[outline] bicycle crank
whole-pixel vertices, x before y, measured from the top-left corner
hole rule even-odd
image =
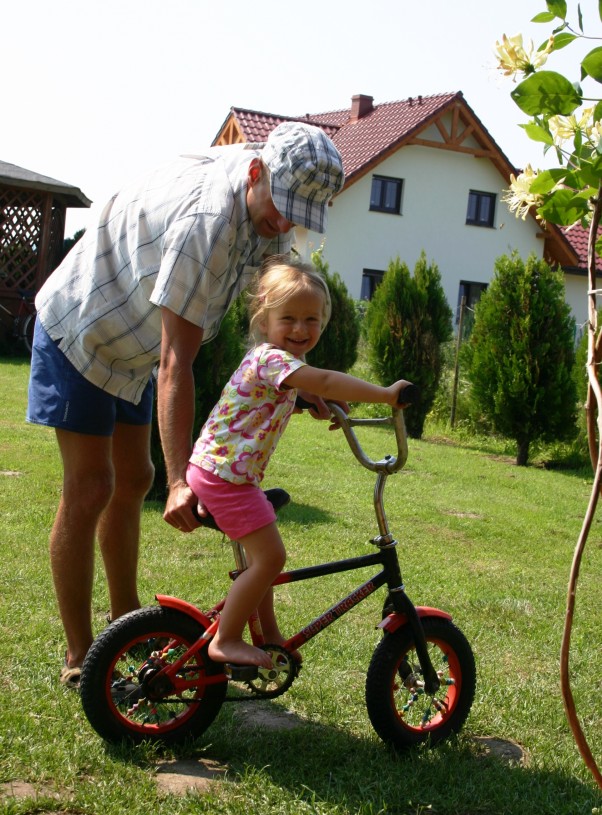
[[[268,644],[260,647],[270,655],[273,665],[270,669],[259,667],[257,677],[245,683],[254,694],[263,698],[273,698],[285,693],[299,674],[301,664],[293,657],[291,653],[281,646]]]

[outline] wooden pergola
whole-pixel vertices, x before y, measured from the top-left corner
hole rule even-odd
[[[91,202],[78,188],[0,160],[0,301],[14,316],[17,312],[22,291],[35,294],[62,258],[66,208],[71,207],[90,207]]]

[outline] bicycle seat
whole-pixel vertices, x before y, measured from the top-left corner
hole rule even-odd
[[[266,497],[272,505],[276,512],[282,507],[286,505],[290,502],[290,495],[284,489],[278,488],[273,488],[263,491]],[[212,515],[208,511],[206,516],[200,516],[195,505],[192,510],[195,517],[203,526],[214,529],[221,532],[222,531]]]

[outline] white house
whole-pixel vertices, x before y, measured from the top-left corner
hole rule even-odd
[[[342,155],[346,178],[345,186],[331,204],[326,238],[308,233],[298,235],[298,244],[318,248],[324,239],[324,257],[332,271],[340,274],[352,297],[369,299],[391,260],[399,257],[411,270],[422,251],[439,268],[448,302],[454,310],[463,294],[471,306],[492,277],[495,259],[516,250],[525,259],[532,253],[565,270],[566,296],[578,323],[586,320],[584,235],[582,230],[564,231],[550,224],[544,229],[535,218],[517,219],[500,199],[515,169],[462,96],[457,92],[375,105],[372,96],[354,95],[349,109],[290,117],[232,107],[213,144],[265,141],[270,131],[282,121],[304,121],[321,127],[332,139]]]

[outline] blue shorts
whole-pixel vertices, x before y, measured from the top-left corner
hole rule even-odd
[[[144,390],[140,403],[136,405],[106,392],[86,380],[58,348],[58,342],[50,338],[38,319],[36,319],[28,396],[27,421],[79,433],[102,436],[112,436],[116,422],[133,425],[146,425],[151,423],[153,403],[153,384],[151,378]]]

